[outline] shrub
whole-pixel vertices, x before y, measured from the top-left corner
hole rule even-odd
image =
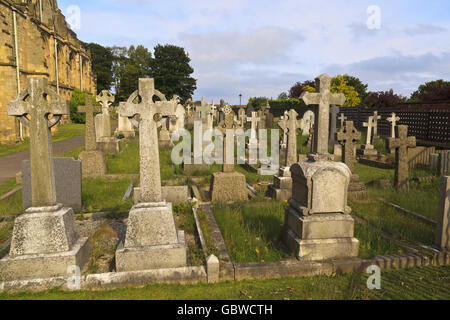
[[[86,97],[91,97],[93,96],[89,94],[82,91],[78,89],[75,89],[70,100],[70,117],[73,123],[85,123],[85,113],[80,113],[77,111],[77,107],[80,106],[84,106]],[[93,98],[94,100],[94,105],[99,105],[96,101],[94,96]]]

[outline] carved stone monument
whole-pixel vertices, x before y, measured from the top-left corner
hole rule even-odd
[[[102,108],[102,113],[95,117],[96,137],[97,145],[99,150],[109,154],[113,154],[120,151],[120,145],[119,140],[111,136],[111,124],[110,117],[111,105],[114,101],[114,96],[108,90],[103,90],[97,97],[97,101],[101,104]]]

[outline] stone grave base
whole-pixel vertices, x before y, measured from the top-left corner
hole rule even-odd
[[[174,145],[172,141],[170,140],[158,140],[158,144],[160,148],[170,148],[174,147]]]
[[[134,139],[136,136],[136,134],[134,130],[132,131],[120,131],[116,130],[114,133],[114,137],[118,139],[119,139],[119,136],[123,136],[123,138],[128,139]]]
[[[97,146],[98,150],[102,151],[107,154],[114,154],[120,152],[120,140],[117,139],[113,137],[103,137],[97,140]]]
[[[167,202],[175,204],[181,204],[189,202],[189,190],[188,186],[162,186],[162,198]],[[136,204],[140,201],[140,188],[134,188],[133,195],[133,203]]]
[[[279,174],[274,177],[274,181],[273,185],[269,185],[269,196],[275,199],[285,201],[289,200],[292,196],[292,179],[291,174],[288,168],[284,167],[279,169]]]
[[[355,238],[340,238],[316,239],[302,240],[295,235],[293,231],[283,226],[282,235],[282,239],[284,243],[296,256],[300,261],[322,261],[336,259],[354,258],[358,256],[359,252],[359,241]]]
[[[360,147],[362,148],[357,150],[357,155],[364,156],[372,157],[378,155],[378,151],[372,146],[369,146],[363,145]]]
[[[183,170],[187,173],[193,173],[197,171],[209,171],[210,169],[210,165],[208,164],[194,164],[192,160],[191,164],[187,164],[183,163]]]
[[[107,170],[105,157],[102,151],[84,151],[80,153],[79,158],[82,162],[82,177],[95,177],[104,176]]]
[[[82,162],[71,158],[54,158],[53,161],[55,177],[56,201],[65,207],[72,208],[76,213],[82,210]],[[32,206],[31,179],[30,160],[22,160],[22,200],[23,208],[27,209]]]
[[[176,230],[175,221],[173,216],[172,205],[169,203],[146,203],[134,206],[131,210],[129,215],[125,243],[120,244],[116,254],[116,269],[118,272],[127,271],[133,271],[153,269],[186,267],[187,263],[187,251],[185,243],[184,232]]]
[[[73,266],[78,266],[81,270],[89,259],[89,245],[88,238],[79,238],[76,229],[76,224],[72,208],[62,208],[62,204],[57,206],[48,208],[30,208],[22,215],[15,220],[10,252],[9,255],[0,260],[0,281],[20,280],[63,276],[67,275],[67,268]]]
[[[248,200],[248,194],[245,176],[243,174],[236,172],[217,172],[212,175],[212,178],[210,188],[211,201],[244,201]]]
[[[359,175],[355,174],[353,174],[350,181],[348,192],[348,199],[351,200],[366,198],[368,195],[368,193],[365,187],[364,183],[360,182],[359,177]]]

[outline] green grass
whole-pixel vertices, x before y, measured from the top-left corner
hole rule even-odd
[[[16,181],[15,179],[10,179],[5,183],[0,185],[0,196],[4,195],[5,194],[13,189],[17,186]]]
[[[56,142],[77,136],[85,134],[85,124],[68,124],[59,126],[57,131],[52,137],[52,142]],[[25,138],[23,143],[11,145],[0,144],[0,156],[3,156],[30,149],[29,148],[29,138]]]
[[[23,212],[22,201],[22,193],[23,192],[19,191],[13,195],[4,200],[0,201],[0,216],[3,215],[10,215],[19,214]]]
[[[182,285],[177,283],[171,284],[149,284],[142,288],[127,288],[98,291],[66,291],[55,289],[43,292],[34,292],[0,293],[0,300],[122,300],[263,300],[377,300],[381,299],[392,300],[426,300],[435,299],[446,300],[450,299],[450,267],[423,267],[403,270],[389,271],[382,271],[381,290],[369,290],[366,285],[369,274],[363,273],[350,274],[335,276],[320,276],[300,278],[292,278],[235,282],[226,282],[214,284],[198,284]]]
[[[276,248],[275,243],[280,240],[281,232],[280,226],[284,220],[284,205],[279,202],[273,202],[263,206],[243,206],[232,207],[219,204],[213,207],[214,216],[222,233],[229,254],[233,262],[248,262],[279,261],[285,259],[285,254]]]
[[[82,202],[86,213],[87,212],[112,211],[125,211],[131,209],[132,205],[132,201],[131,197],[124,202],[121,201],[130,183],[130,179],[114,180],[109,180],[98,178],[95,179],[91,178],[83,179],[82,190]],[[134,181],[134,186],[136,186],[136,181]]]
[[[378,230],[374,230],[365,225],[361,225],[355,222],[355,230],[354,237],[360,241],[359,250],[359,257],[363,259],[367,259],[372,258],[377,255],[381,255],[398,254],[403,252],[403,250],[393,242],[387,239],[383,238]]]
[[[79,147],[74,149],[68,152],[59,154],[56,154],[55,157],[61,157],[74,158],[76,161],[78,158],[80,153],[85,150],[85,146],[81,146]]]
[[[393,169],[382,169],[376,168],[358,163],[355,163],[355,173],[359,175],[361,183],[362,182],[367,183],[374,180],[385,179],[387,179],[393,181],[395,172]]]

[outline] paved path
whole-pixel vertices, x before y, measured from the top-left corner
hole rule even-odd
[[[21,171],[22,160],[26,160],[30,158],[29,151],[30,150],[26,150],[9,155],[0,157],[0,185],[15,177],[17,172]],[[85,141],[84,135],[81,135],[53,143],[53,153],[54,155],[68,152],[74,149],[84,145]]]

